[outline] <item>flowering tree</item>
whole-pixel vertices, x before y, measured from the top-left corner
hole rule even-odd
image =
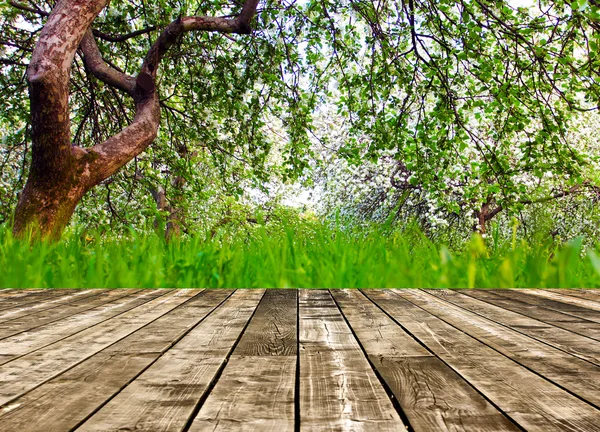
[[[596,110],[600,94],[598,86],[599,4],[587,0],[539,2],[530,7],[516,7],[506,0],[378,0],[319,0],[298,4],[293,1],[246,1],[243,5],[219,0],[208,2],[159,0],[138,5],[132,0],[107,7],[108,1],[85,2],[61,0],[53,4],[31,1],[27,3],[10,2],[3,10],[3,118],[14,116],[25,126],[12,131],[13,142],[31,142],[31,168],[15,214],[16,233],[37,222],[43,235],[58,237],[80,199],[91,188],[116,172],[153,142],[160,126],[182,160],[194,152],[188,146],[203,146],[225,165],[232,159],[241,158],[261,174],[274,138],[265,132],[267,113],[282,120],[286,142],[282,147],[284,178],[297,178],[309,166],[312,155],[312,120],[322,103],[333,100],[348,136],[336,151],[352,164],[392,158],[391,185],[398,190],[424,189],[436,200],[459,187],[465,199],[450,200],[456,211],[475,206],[480,226],[506,207],[547,197],[533,197],[521,179],[561,174],[561,187],[548,189],[549,197],[594,185],[583,174],[592,161],[569,141],[572,113]],[[26,65],[32,116],[27,117],[21,92]],[[251,24],[255,31],[251,38],[222,35],[250,32]],[[198,36],[195,31],[216,31],[215,36]],[[327,146],[327,136],[320,136],[321,145]]]

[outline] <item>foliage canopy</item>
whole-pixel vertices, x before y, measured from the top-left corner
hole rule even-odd
[[[488,205],[488,213],[573,191],[597,190],[596,159],[573,141],[574,121],[589,110],[595,117],[600,97],[599,83],[600,5],[595,1],[540,1],[534,4],[502,0],[351,0],[267,1],[260,2],[251,37],[216,33],[185,33],[164,58],[157,81],[162,107],[161,128],[154,146],[119,175],[105,183],[108,191],[115,180],[124,196],[163,182],[171,197],[185,192],[172,183],[174,177],[186,177],[188,193],[203,194],[215,181],[223,190],[236,192],[245,184],[261,186],[275,174],[293,180],[303,175],[320,149],[334,148],[337,154],[353,164],[392,158],[391,185],[398,191],[427,190],[456,213],[475,205]],[[39,32],[53,6],[53,1],[3,2],[0,6],[0,128],[3,138],[1,206],[5,221],[26,175],[29,158],[28,136],[30,127],[25,70]],[[227,16],[237,13],[242,5],[229,1],[156,0],[149,2],[125,0],[108,4],[93,24],[95,38],[106,63],[134,75],[159,31],[181,15]],[[88,148],[119,132],[131,119],[133,104],[118,90],[96,79],[77,55],[71,76],[72,143]],[[314,120],[330,114],[345,133],[342,142],[332,142],[332,132],[315,126]],[[549,174],[558,180],[543,191],[526,185]],[[462,188],[461,200],[445,200],[458,187]],[[196,167],[205,166],[221,175],[205,174]]]

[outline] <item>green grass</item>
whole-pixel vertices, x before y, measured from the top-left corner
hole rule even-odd
[[[36,242],[32,244],[13,239],[7,227],[0,227],[0,287],[175,287],[376,287],[600,287],[600,260],[596,252],[590,251],[583,257],[580,239],[559,247],[552,244],[532,245],[515,242],[505,245],[485,244],[481,237],[475,236],[459,250],[450,251],[445,246],[436,244],[415,229],[386,235],[380,232],[348,232],[330,229],[318,224],[300,223],[293,228],[263,229],[226,235],[219,234],[211,239],[189,238],[166,243],[155,234],[138,237],[132,234],[126,238],[91,238],[87,235],[70,234],[59,243]]]

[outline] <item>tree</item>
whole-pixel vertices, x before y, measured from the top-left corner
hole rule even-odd
[[[251,21],[259,0],[247,0],[236,18],[191,17],[179,17],[165,28],[146,55],[137,77],[128,76],[103,61],[90,27],[93,21],[107,4],[109,0],[59,0],[49,15],[32,55],[27,72],[30,93],[31,115],[32,161],[28,180],[15,211],[14,230],[17,235],[23,233],[28,227],[37,226],[42,236],[55,238],[59,237],[83,195],[91,188],[110,176],[141,152],[155,139],[160,121],[160,105],[155,81],[160,64],[165,54],[185,31],[216,31],[226,33],[249,34]],[[109,139],[90,148],[72,146],[69,107],[69,82],[73,60],[78,49],[82,50],[86,66],[99,80],[126,93],[134,99],[135,115],[131,124]]]
[[[508,208],[526,200],[519,179],[524,175],[538,177],[549,171],[569,175],[565,190],[584,182],[581,173],[590,161],[569,143],[568,130],[573,113],[597,109],[600,93],[598,85],[599,7],[595,1],[543,1],[521,8],[506,0],[386,0],[376,1],[356,0],[266,1],[256,16],[256,34],[246,41],[180,40],[174,34],[186,36],[185,17],[167,26],[157,9],[176,15],[201,6],[195,1],[158,0],[137,5],[131,0],[110,6],[90,30],[90,26],[106,2],[92,6],[79,40],[72,40],[68,50],[74,56],[78,45],[85,62],[75,65],[71,82],[73,115],[82,128],[60,127],[61,147],[42,158],[37,136],[59,125],[41,122],[35,107],[50,107],[51,99],[34,94],[42,84],[31,82],[32,114],[29,125],[13,133],[15,145],[30,133],[33,147],[31,174],[16,211],[15,228],[18,233],[37,217],[45,234],[58,236],[79,198],[91,185],[115,171],[131,157],[122,155],[116,163],[104,165],[105,153],[96,151],[129,136],[124,131],[136,131],[140,140],[131,155],[146,147],[156,133],[158,107],[165,113],[161,126],[185,145],[199,141],[224,162],[237,157],[260,171],[273,141],[264,131],[266,111],[280,119],[286,131],[283,148],[284,177],[296,178],[310,165],[312,118],[323,102],[334,102],[348,134],[337,152],[353,164],[390,154],[409,173],[412,183],[440,196],[447,188],[447,182],[477,185],[464,198],[483,207],[491,196],[490,208]],[[3,81],[18,82],[35,29],[22,36],[12,14],[3,24]],[[159,52],[160,40],[168,41],[171,68],[162,73],[149,69],[149,56],[131,79],[110,64],[132,71],[131,60],[147,50],[145,37],[166,28],[149,51]],[[80,20],[55,12],[69,2],[59,1],[45,25],[28,67],[31,71],[40,60],[37,50],[56,28],[52,15],[77,24]],[[93,119],[107,104],[106,100],[113,88],[133,96],[134,107],[115,93],[117,103],[109,122]],[[31,22],[47,14],[45,3],[31,1],[26,5],[10,3]],[[239,18],[209,18],[199,30],[234,31],[213,26],[236,23]],[[98,139],[114,129],[131,109],[136,113],[132,125],[112,137]],[[222,56],[199,66],[193,60],[203,47]],[[238,12],[239,5],[216,0],[203,7]],[[20,107],[15,116],[25,119],[18,90],[2,97]],[[196,108],[216,94],[226,102],[204,111]],[[34,166],[72,164],[65,170],[41,172]],[[68,202],[59,213],[51,204],[38,210],[41,203]],[[153,119],[142,140],[142,119]],[[68,76],[62,72],[62,96],[68,89]],[[94,88],[88,74],[103,82],[103,88]],[[167,94],[158,99],[156,77]],[[84,188],[72,186],[84,177],[90,179]],[[73,151],[67,140],[69,133],[80,150]],[[59,104],[67,122],[66,101]],[[100,95],[104,91],[101,102],[85,94]],[[234,153],[244,147],[247,158]],[[327,134],[318,138],[327,147]]]

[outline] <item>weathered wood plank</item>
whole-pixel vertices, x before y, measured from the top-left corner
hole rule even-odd
[[[246,356],[293,356],[297,354],[297,290],[285,289],[268,289],[258,307],[252,320],[235,350],[235,355]]]
[[[94,308],[133,294],[139,290],[107,290],[90,297],[80,298],[65,304],[61,304],[51,308],[46,309],[24,316],[14,318],[0,323],[0,340],[30,330],[55,322],[68,317]]]
[[[597,312],[600,312],[600,304],[596,301],[582,299],[564,295],[555,293],[547,290],[533,289],[523,289],[519,292],[529,295],[542,297],[551,299],[559,302],[578,306],[585,309],[590,309]]]
[[[595,302],[600,303],[600,294],[597,292],[592,292],[583,290],[575,289],[548,289],[544,291],[552,292],[561,295],[571,296],[582,299]]]
[[[571,332],[547,323],[524,316],[499,307],[475,298],[480,295],[478,291],[464,290],[455,291],[445,290],[431,290],[429,292],[452,303],[499,323],[530,337],[564,351],[570,354],[600,366],[600,342]]]
[[[330,290],[333,296],[367,354],[369,359],[393,393],[410,423],[411,428],[416,431],[515,431],[519,429],[453,370],[416,341],[397,324],[362,294],[356,290]]]
[[[22,299],[13,299],[10,306],[2,304],[0,308],[0,323],[8,320],[33,314],[44,310],[51,309],[63,304],[67,304],[73,301],[96,296],[108,290],[92,289],[87,290],[47,290],[36,295]]]
[[[11,337],[0,340],[0,366],[16,358],[52,344],[124,313],[165,294],[165,291],[155,290],[142,290],[131,296],[127,296],[85,312],[27,331]]]
[[[328,291],[320,290],[301,290],[299,315],[300,369],[299,395],[300,409],[300,431],[333,431],[356,430],[398,431],[406,429],[400,417],[368,362],[355,338]]]
[[[295,392],[296,356],[243,356],[233,355],[215,387],[211,392],[188,431],[227,431],[294,432],[294,400]]]
[[[190,430],[214,430],[290,431],[294,431],[294,403],[297,345],[297,290],[267,290],[232,355],[219,380],[202,406]]]
[[[4,432],[18,432],[26,430],[30,432],[46,432],[51,424],[51,430],[71,430],[92,414],[184,336],[227,298],[234,290],[206,290],[156,320],[55,378],[17,399],[0,411],[0,423]]]
[[[95,289],[88,290],[78,290],[74,292],[56,297],[41,297],[34,302],[25,302],[17,304],[10,308],[0,311],[0,323],[4,323],[8,321],[27,316],[33,316],[38,313],[52,309],[56,309],[62,305],[67,305],[74,302],[95,298],[101,294],[105,293],[109,290]]]
[[[577,305],[561,302],[554,299],[528,294],[523,290],[493,290],[493,293],[504,298],[508,298],[518,300],[533,305],[558,312],[575,317],[598,323],[600,323],[600,312],[582,307]],[[474,293],[478,296],[485,294],[486,291],[482,290],[475,290]]]
[[[395,293],[451,325],[526,367],[568,390],[574,394],[595,405],[600,407],[600,368],[588,362],[572,356],[568,354],[494,322],[427,293],[415,290],[394,290]],[[461,296],[458,292],[451,295]]]
[[[514,296],[508,297],[502,295],[501,290],[471,290],[464,293],[470,296],[510,311],[515,312],[528,317],[596,340],[600,340],[600,324],[583,318],[577,317],[545,307],[537,302],[526,302]]]
[[[85,422],[77,431],[112,431],[135,430],[162,431],[182,431],[199,402],[205,395],[214,379],[223,366],[234,345],[254,312],[265,290],[239,290],[146,370],[141,375]]]
[[[65,289],[41,289],[33,290],[17,289],[19,290],[14,290],[5,297],[0,299],[0,311],[15,307],[20,307],[26,304],[36,303],[43,298],[54,298],[78,292],[83,290]]]
[[[169,291],[164,295],[103,323],[99,324],[53,344],[16,359],[0,366],[0,405],[6,404],[25,393],[57,376],[100,351],[160,317],[198,293],[196,290]]]
[[[22,289],[4,288],[0,290],[0,304],[3,304],[7,300],[18,298],[24,300],[24,298],[30,295],[42,292],[47,291],[46,289]]]
[[[374,301],[453,369],[526,430],[531,431],[597,431],[600,423],[600,411],[497,352],[473,338],[392,292],[379,290],[369,290],[364,293]]]

